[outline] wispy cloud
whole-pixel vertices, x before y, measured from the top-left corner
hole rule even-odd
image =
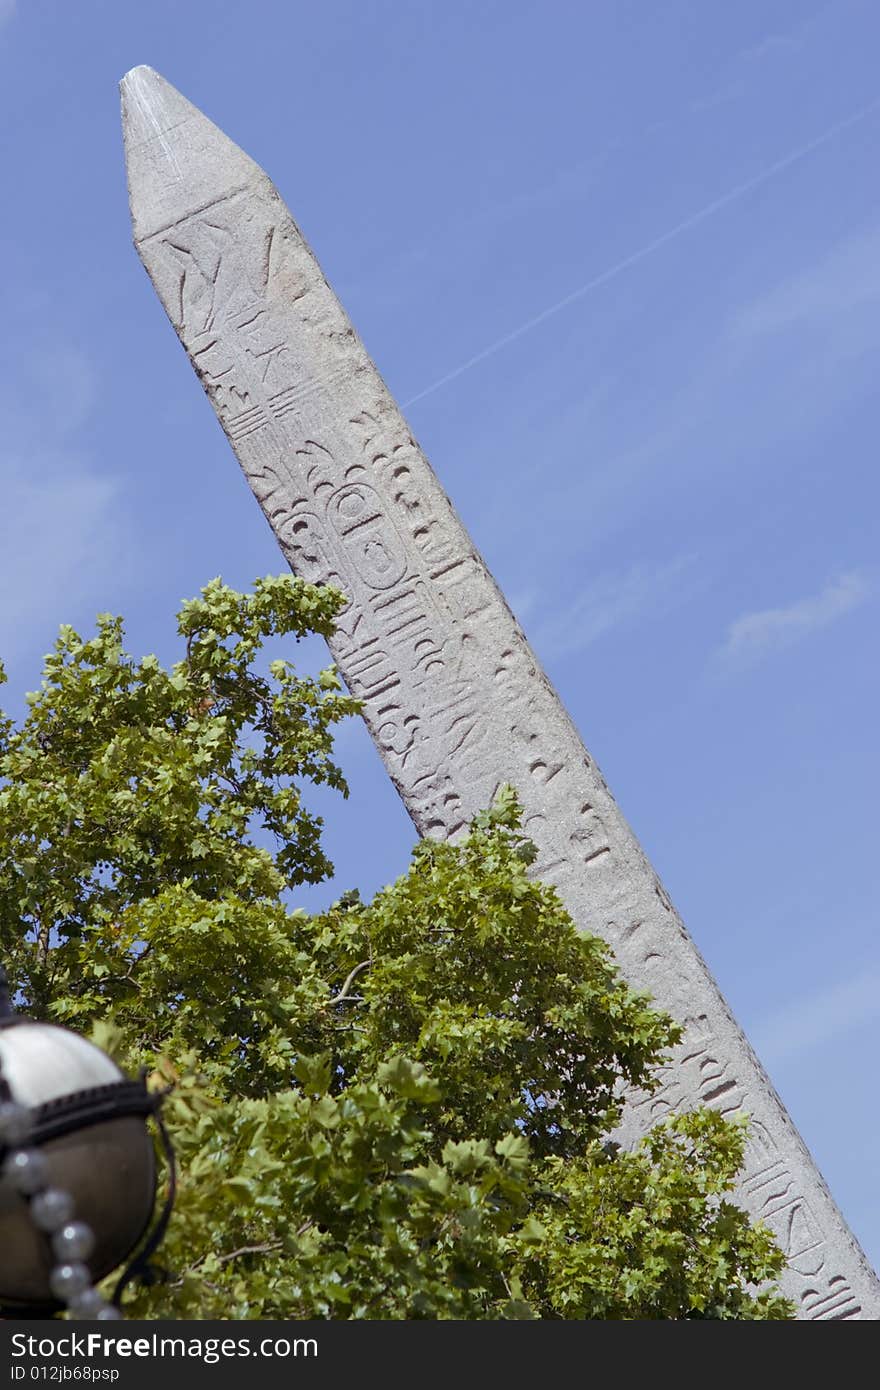
[[[540,214],[554,219],[565,218],[567,206],[583,201],[596,183],[620,142],[616,139],[587,158],[554,170],[540,185],[517,189],[503,197],[491,196],[471,207],[465,215],[459,209],[451,218],[434,223],[427,233],[402,251],[396,240],[379,250],[368,251],[363,268],[355,271],[349,282],[339,281],[338,288],[343,301],[348,295],[369,293],[386,306],[396,300],[408,300],[424,281],[433,281],[439,264],[455,264],[464,259],[469,261],[476,254],[490,255],[498,235],[508,235],[511,225]]]
[[[0,556],[0,654],[7,660],[27,647],[35,629],[41,641],[69,616],[72,607],[98,590],[104,573],[120,561],[119,526],[115,513],[117,489],[112,482],[71,464],[69,457],[44,455],[13,463],[6,459],[0,471],[0,491],[5,521]]]
[[[31,341],[0,388],[0,410],[6,429],[0,456],[0,655],[9,665],[48,645],[61,621],[78,621],[84,605],[104,606],[106,586],[131,570],[134,547],[117,483],[95,469],[81,443],[99,395],[91,362],[76,348],[62,341],[48,345]]]
[[[692,569],[696,556],[682,555],[662,566],[652,568],[637,566],[623,573],[606,573],[579,590],[572,602],[543,621],[539,617],[532,628],[535,646],[545,658],[555,658],[582,650],[609,632],[650,612],[656,613],[682,597],[685,590],[684,578]]]
[[[746,64],[760,63],[793,56],[802,50],[805,38],[806,25],[801,25],[790,31],[768,34],[755,44],[740,52],[739,61]]]
[[[773,1016],[749,1031],[758,1053],[770,1066],[815,1048],[848,1031],[880,1017],[880,969],[868,969],[849,980],[839,982],[825,990],[794,1002],[775,1012]]]
[[[799,330],[812,321],[826,329],[830,320],[845,318],[850,322],[853,310],[869,306],[874,314],[880,297],[880,227],[873,228],[842,240],[814,266],[807,271],[781,284],[737,312],[731,325],[733,334],[739,338],[770,335],[789,330]]]
[[[728,666],[746,664],[773,650],[802,640],[828,626],[863,602],[871,592],[870,584],[864,574],[849,572],[828,583],[819,594],[799,600],[787,606],[765,609],[742,615],[730,625],[723,645],[718,655],[721,663]]]
[[[783,65],[796,59],[804,48],[811,20],[786,33],[771,33],[726,61],[720,76],[716,78],[715,85],[705,96],[696,98],[689,103],[691,114],[701,114],[733,101],[748,99],[748,94],[754,90],[755,79],[764,76],[768,69],[776,76]]]
[[[404,410],[431,395],[570,306],[608,283],[670,243],[768,182],[847,130],[866,120],[880,108],[880,97],[861,109],[829,126],[816,137],[769,165],[749,179],[735,186],[653,239],[492,342],[403,402]]]
[[[17,0],[0,0],[0,28],[15,15],[17,4]]]

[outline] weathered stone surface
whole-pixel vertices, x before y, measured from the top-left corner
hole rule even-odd
[[[627,1123],[631,1137],[669,1110],[703,1101],[728,1114],[745,1108],[752,1116],[752,1141],[738,1200],[775,1230],[789,1258],[785,1286],[807,1320],[880,1317],[880,1286],[790,1120],[500,593],[278,194],[263,172],[180,94],[149,68],[135,68],[123,81],[123,120],[136,247],[287,559],[297,575],[338,585],[350,599],[331,648],[349,688],[365,702],[365,717],[394,783],[422,835],[453,836],[506,780],[520,788],[527,831],[541,851],[534,872],[556,885],[576,923],[607,938],[628,978],[686,1024],[687,1032],[658,1095],[632,1098]]]

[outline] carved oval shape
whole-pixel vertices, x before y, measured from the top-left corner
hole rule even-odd
[[[385,510],[380,496],[372,487],[360,482],[352,482],[337,490],[328,501],[327,514],[341,544],[360,577],[369,587],[381,590],[390,588],[402,578],[406,571],[406,554],[403,540]]]

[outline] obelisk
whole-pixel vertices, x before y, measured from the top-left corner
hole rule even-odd
[[[453,837],[506,781],[517,786],[525,806],[525,829],[540,851],[534,873],[555,885],[577,925],[606,938],[627,978],[685,1024],[686,1032],[657,1095],[630,1099],[626,1134],[633,1139],[664,1113],[699,1103],[751,1116],[751,1141],[737,1200],[774,1230],[788,1258],[784,1287],[806,1320],[880,1317],[880,1286],[798,1134],[488,571],[277,191],[259,167],[157,73],[140,66],[122,80],[125,145],[135,246],[288,562],[299,576],[341,588],[349,599],[330,647],[350,691],[363,701],[365,719],[396,787],[422,836]]]

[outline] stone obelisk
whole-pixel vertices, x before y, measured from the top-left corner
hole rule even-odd
[[[555,885],[576,923],[607,938],[625,975],[687,1026],[658,1094],[631,1098],[626,1133],[633,1138],[664,1113],[698,1103],[751,1115],[751,1141],[738,1201],[773,1228],[788,1257],[784,1287],[807,1320],[880,1317],[880,1286],[800,1138],[504,600],[278,193],[259,167],[154,71],[140,66],[122,80],[123,118],[135,246],[287,560],[298,576],[338,586],[349,598],[331,647],[347,686],[363,702],[366,722],[419,833],[436,837],[454,836],[506,781],[517,786],[525,807],[525,829],[540,851],[534,873]]]

